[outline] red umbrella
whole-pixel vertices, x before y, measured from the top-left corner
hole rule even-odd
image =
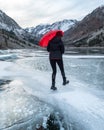
[[[42,47],[47,47],[48,44],[50,40],[56,36],[56,32],[58,35],[59,36],[63,36],[64,34],[65,33],[61,30],[52,30],[48,32],[44,35],[43,36],[40,40],[39,45]]]

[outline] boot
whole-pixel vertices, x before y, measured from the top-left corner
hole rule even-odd
[[[53,90],[57,90],[58,89],[54,86],[51,86],[52,91]]]
[[[57,75],[53,74],[52,75],[52,84],[51,89],[53,90],[57,90],[57,88],[55,86],[55,76]]]
[[[52,82],[51,90],[52,89],[53,90],[57,90],[57,88],[55,86],[55,82]]]
[[[63,77],[63,85],[65,85],[69,83],[69,80],[66,80],[66,77]]]

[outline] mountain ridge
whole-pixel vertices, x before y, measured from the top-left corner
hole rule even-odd
[[[89,46],[89,44],[88,39],[92,37],[93,33],[98,32],[96,31],[101,31],[99,30],[104,28],[104,6],[102,6],[97,8],[96,9],[86,16],[73,27],[66,31],[65,35],[64,36],[64,40],[65,42],[70,44],[71,46],[73,43],[73,46],[75,42],[77,44],[75,45],[82,46],[80,45],[84,46],[83,45]],[[102,44],[103,45],[104,47],[104,44]]]
[[[73,26],[77,23],[77,20],[63,19],[65,20],[55,22],[51,24],[42,24],[38,25],[35,27],[26,28],[25,30],[30,33],[32,34],[30,35],[33,35],[37,37],[39,39],[47,32],[51,30],[59,29],[60,30],[64,31],[64,32]]]
[[[14,29],[21,29],[21,28],[12,18],[7,15],[1,10],[0,11],[0,28],[6,29],[6,30],[10,31]],[[10,27],[7,26],[8,24],[9,26]],[[4,25],[4,26],[3,27],[3,25]]]
[[[3,37],[2,33],[5,32],[5,36],[7,33],[7,37],[6,35],[5,38],[1,44],[0,42],[0,46],[2,46],[3,42],[8,41],[9,33],[8,33],[9,31],[11,36],[12,34],[12,38],[13,38],[15,34],[15,39],[19,39],[19,41],[23,42],[25,41],[34,44],[32,45],[38,44],[39,41],[42,36],[47,32],[54,29],[60,29],[64,31],[65,33],[63,39],[65,45],[74,46],[72,47],[77,46],[77,47],[84,46],[104,46],[104,6],[100,6],[94,10],[80,21],[75,20],[65,19],[64,20],[55,22],[51,24],[45,24],[37,25],[36,27],[26,28],[24,29],[17,24],[13,19],[0,10],[0,30],[1,28],[0,34],[0,38],[3,39]],[[2,31],[2,30],[6,30],[7,31]],[[27,48],[30,46],[26,46]],[[7,45],[7,44],[8,43],[4,44]],[[10,44],[10,41],[9,42]],[[14,47],[15,49],[15,46]]]

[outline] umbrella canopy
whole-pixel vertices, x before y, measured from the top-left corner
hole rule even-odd
[[[40,40],[39,45],[42,47],[47,47],[48,44],[51,39],[52,39],[57,35],[62,37],[64,34],[65,33],[61,30],[52,30],[48,32],[44,35],[43,36]]]

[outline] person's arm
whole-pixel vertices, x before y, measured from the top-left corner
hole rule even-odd
[[[50,42],[47,47],[47,51],[50,52]]]
[[[63,54],[65,50],[64,45],[62,39],[61,41],[60,44],[61,42],[60,49],[62,54]]]

